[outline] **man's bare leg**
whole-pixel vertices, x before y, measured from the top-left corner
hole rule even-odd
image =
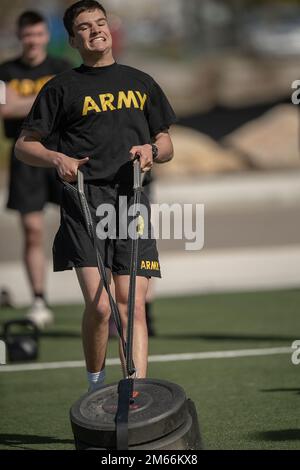
[[[44,293],[45,283],[45,258],[43,246],[44,222],[42,212],[33,212],[21,216],[21,223],[24,235],[24,261],[33,296]]]
[[[45,258],[43,242],[44,228],[43,212],[33,212],[21,216],[21,221],[24,237],[24,261],[33,297],[33,302],[27,313],[27,318],[36,324],[39,328],[43,328],[53,322],[54,316],[50,309],[47,307],[45,299]]]
[[[104,369],[108,339],[108,328],[110,313],[110,308],[108,296],[105,290],[97,268],[89,267],[85,268],[77,268],[76,271],[79,282],[85,301],[85,309],[82,321],[82,337],[84,353],[88,372],[93,373],[97,373]]]
[[[145,309],[145,302],[149,283],[149,279],[142,277],[136,277],[136,284],[135,310],[134,323],[133,350],[133,358],[137,371],[138,378],[145,378],[147,373],[148,347],[148,336]],[[129,276],[114,275],[116,298],[122,321],[124,336],[126,340],[127,321],[128,317],[127,312],[129,285]]]

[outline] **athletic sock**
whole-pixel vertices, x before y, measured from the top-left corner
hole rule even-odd
[[[44,301],[45,305],[46,303],[45,296],[44,292],[35,292],[34,295],[34,300],[40,299]]]
[[[99,372],[93,373],[87,371],[87,375],[89,386],[89,391],[93,391],[98,389],[102,387],[104,385],[105,377],[105,369],[103,369],[103,370]]]

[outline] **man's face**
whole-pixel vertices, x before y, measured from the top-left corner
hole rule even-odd
[[[74,21],[73,30],[75,36],[70,38],[71,45],[79,51],[82,55],[86,55],[86,53],[106,53],[112,51],[112,39],[107,19],[101,10],[95,9],[97,10],[85,11],[78,15]]]
[[[44,54],[50,39],[47,25],[42,22],[37,24],[24,27],[19,31],[19,39],[21,42],[24,56],[30,59],[33,59],[41,54]]]

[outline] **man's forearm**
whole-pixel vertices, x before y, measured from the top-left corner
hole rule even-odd
[[[48,168],[52,168],[56,167],[58,156],[57,152],[51,151],[46,148],[42,143],[36,140],[28,140],[28,138],[21,136],[16,143],[15,148],[15,154],[18,160],[22,161],[22,162],[32,166]]]
[[[4,119],[16,119],[20,118],[21,119],[26,117],[30,110],[33,104],[34,100],[35,99],[29,98],[23,98],[16,102],[10,104],[2,105],[2,109],[1,114]]]
[[[168,162],[173,159],[174,152],[173,145],[170,137],[168,133],[161,133],[155,138],[153,143],[157,146],[158,150],[158,156],[155,160],[155,163],[159,163],[160,164]]]
[[[14,91],[7,87],[6,96],[6,104],[0,106],[0,112],[2,119],[18,119],[25,118],[29,112],[34,102],[36,95],[32,95],[28,97],[24,97],[17,95]]]

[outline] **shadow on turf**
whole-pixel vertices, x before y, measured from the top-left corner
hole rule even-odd
[[[43,338],[53,338],[57,339],[74,338],[80,338],[82,333],[78,332],[58,331],[52,331],[54,332],[48,331],[46,332],[42,331],[44,332],[40,332],[40,337]]]
[[[25,445],[36,444],[74,444],[74,441],[69,439],[58,439],[53,437],[45,436],[28,435],[16,434],[0,434],[0,443],[7,446],[12,447],[21,447]]]
[[[262,392],[271,392],[269,393],[276,392],[297,392],[295,393],[300,394],[300,389],[299,387],[297,388],[282,388],[264,389],[259,390]]]
[[[294,341],[294,337],[275,335],[254,335],[232,334],[223,334],[205,333],[203,334],[199,332],[198,334],[192,333],[186,333],[182,334],[178,333],[172,334],[156,335],[160,339],[170,339],[179,340],[177,339],[188,340],[195,339],[199,340],[203,339],[204,340],[233,341],[233,340],[240,341],[277,341],[290,342]]]
[[[42,338],[67,339],[65,338],[78,338],[82,337],[80,331],[53,331],[49,330],[51,331],[40,331],[39,333],[39,337]],[[2,331],[1,330],[3,326],[3,323],[0,323],[0,339],[3,339]]]
[[[264,440],[265,441],[284,441],[299,440],[300,438],[300,429],[281,429],[283,430],[270,431],[266,431],[254,433],[251,434],[251,438],[258,441]]]

